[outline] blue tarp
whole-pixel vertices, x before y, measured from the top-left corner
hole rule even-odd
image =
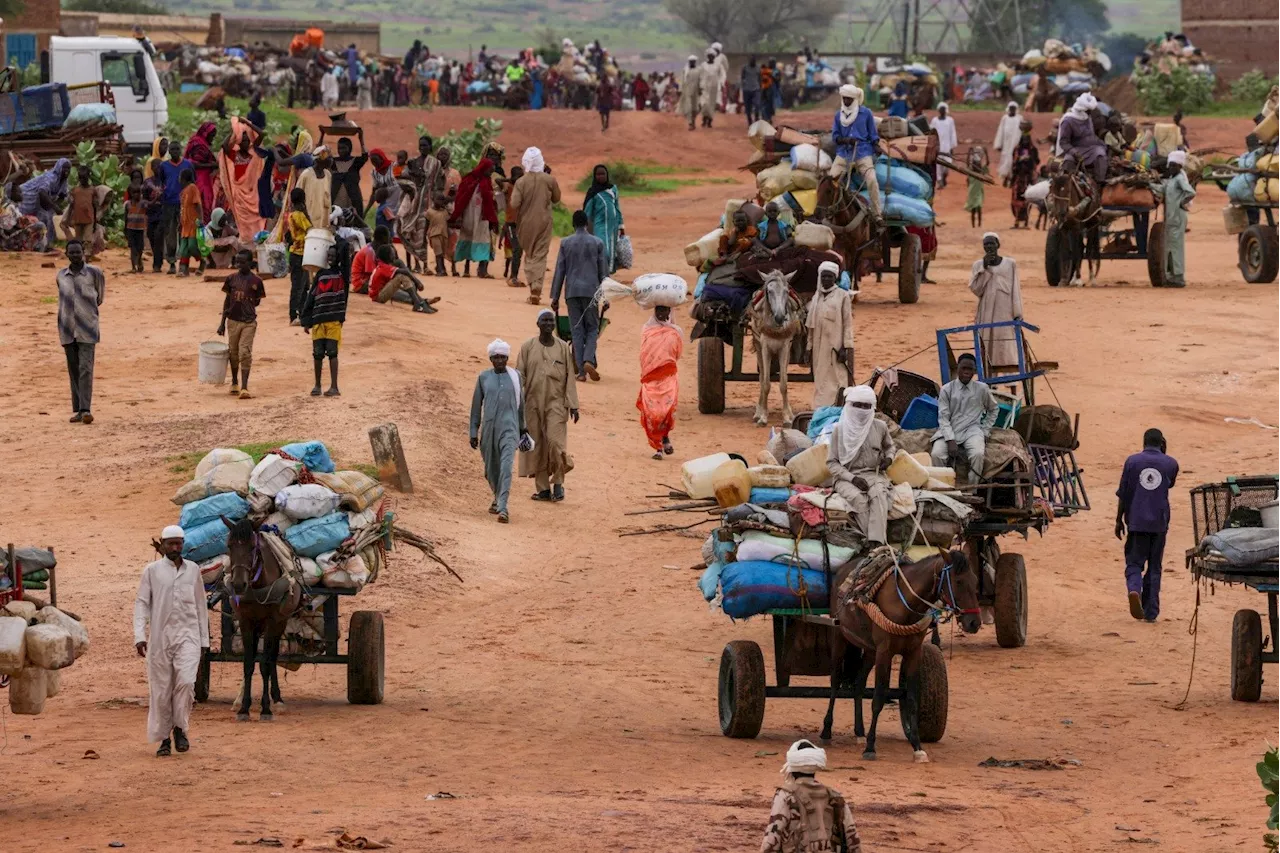
[[[291,456],[302,461],[309,471],[316,473],[331,473],[335,472],[335,466],[325,445],[319,441],[312,440],[285,445],[280,449]]]

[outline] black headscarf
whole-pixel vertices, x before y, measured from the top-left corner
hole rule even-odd
[[[592,171],[592,182],[584,197],[583,206],[584,211],[589,202],[596,194],[607,191],[615,186],[608,178],[608,167],[604,164],[597,164]],[[599,169],[604,169],[606,173],[606,179],[603,183],[599,182],[595,179],[595,174]]]

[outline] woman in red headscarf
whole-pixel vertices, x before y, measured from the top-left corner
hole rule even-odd
[[[382,148],[374,148],[369,150],[369,157],[372,168],[372,182],[373,192],[383,188],[387,190],[387,204],[392,211],[398,210],[401,202],[401,189],[393,170],[394,163]]]
[[[471,261],[478,262],[477,276],[481,278],[492,278],[488,271],[488,264],[493,258],[490,234],[497,231],[498,221],[497,208],[491,176],[495,168],[493,161],[487,158],[479,161],[476,168],[463,177],[458,189],[451,220],[459,223],[461,233],[454,254],[454,261],[465,261],[463,277],[469,277]]]
[[[216,131],[215,122],[209,121],[202,124],[188,143],[184,152],[184,157],[192,162],[195,170],[195,180],[205,210],[210,212],[214,208],[215,174],[218,168],[217,159],[212,147]]]

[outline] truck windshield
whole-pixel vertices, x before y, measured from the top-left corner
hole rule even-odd
[[[148,83],[145,76],[141,76],[136,72],[139,66],[145,67],[142,60],[143,53],[139,51],[128,53],[107,53],[102,55],[102,79],[110,84],[118,92],[126,88],[132,91],[135,96],[143,97],[148,94]]]

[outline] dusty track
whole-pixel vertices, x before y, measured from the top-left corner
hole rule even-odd
[[[817,732],[824,702],[773,701],[755,742],[719,736],[714,681],[725,641],[749,637],[770,650],[768,622],[737,624],[707,611],[694,587],[698,538],[615,536],[656,482],[676,482],[678,462],[651,462],[634,414],[639,310],[619,304],[600,347],[604,381],[582,389],[582,419],[569,438],[577,463],[564,505],[531,504],[529,480],[516,481],[511,527],[494,525],[478,460],[465,443],[466,408],[486,343],[498,334],[516,343],[534,332],[531,308],[499,282],[433,278],[442,313],[429,318],[353,296],[342,349],[342,399],[311,400],[309,341],[286,323],[286,281],[268,281],[253,377],[257,400],[240,402],[194,382],[196,343],[211,338],[221,301],[215,285],[125,274],[126,256],[110,253],[93,427],[70,426],[51,272],[29,257],[4,256],[0,373],[4,541],[58,546],[63,603],[87,621],[95,644],[39,718],[2,716],[0,830],[5,850],[100,850],[116,839],[139,851],[222,850],[269,835],[308,849],[331,849],[336,828],[395,841],[397,850],[742,850],[756,847],[786,745]],[[1245,284],[1234,266],[1235,242],[1221,232],[1221,192],[1204,187],[1192,217],[1187,290],[1151,290],[1140,262],[1111,263],[1096,289],[1048,289],[1043,278],[1043,232],[1010,232],[1004,190],[989,189],[986,226],[1005,233],[1005,253],[1020,260],[1027,318],[1043,327],[1036,351],[1063,364],[1052,385],[1068,408],[1082,412],[1081,452],[1095,511],[1055,525],[1046,539],[1002,544],[1027,555],[1031,590],[1030,640],[1024,650],[999,650],[991,633],[950,638],[951,721],[928,766],[913,765],[892,709],[885,714],[879,763],[863,763],[842,702],[828,779],[852,799],[867,851],[1097,851],[1154,838],[1162,851],[1256,849],[1266,814],[1252,764],[1277,733],[1275,668],[1267,667],[1262,703],[1230,703],[1227,692],[1230,615],[1263,599],[1234,588],[1202,597],[1195,679],[1185,711],[1174,710],[1187,685],[1195,591],[1180,563],[1190,538],[1184,487],[1234,473],[1277,470],[1276,432],[1223,422],[1230,415],[1277,421],[1277,289]],[[176,516],[169,457],[218,445],[317,436],[346,461],[367,460],[366,427],[388,419],[399,423],[419,492],[397,500],[405,525],[433,536],[467,581],[462,587],[406,552],[357,601],[387,614],[387,702],[379,707],[346,706],[341,668],[305,667],[282,685],[290,710],[273,725],[233,723],[234,666],[215,666],[211,702],[196,709],[192,753],[159,762],[144,741],[146,683],[130,634],[132,598],[151,535]],[[567,186],[598,161],[647,157],[743,182],[740,122],[692,134],[674,117],[620,114],[603,138],[592,113],[509,115],[502,138],[511,157],[535,143]],[[1118,468],[1149,425],[1162,427],[1183,472],[1174,507],[1160,624],[1135,624],[1125,608],[1120,546],[1111,533]],[[942,248],[919,306],[898,306],[891,284],[869,284],[856,309],[859,376],[927,344],[934,329],[972,317],[966,274],[980,250],[957,183],[942,193]],[[681,247],[713,225],[732,186],[704,185],[623,205],[641,271],[684,270]],[[766,434],[750,423],[753,389],[734,385],[724,417],[697,415],[693,347],[684,359],[676,460],[723,448],[754,452]],[[370,144],[410,148],[419,112],[383,111],[366,122]],[[986,757],[1079,759],[1059,772],[979,769]],[[1236,146],[1245,122],[1191,122],[1196,145]],[[959,135],[989,141],[996,117],[962,114]],[[433,132],[471,121],[466,111],[441,110],[425,118]],[[425,801],[442,790],[457,800]]]

